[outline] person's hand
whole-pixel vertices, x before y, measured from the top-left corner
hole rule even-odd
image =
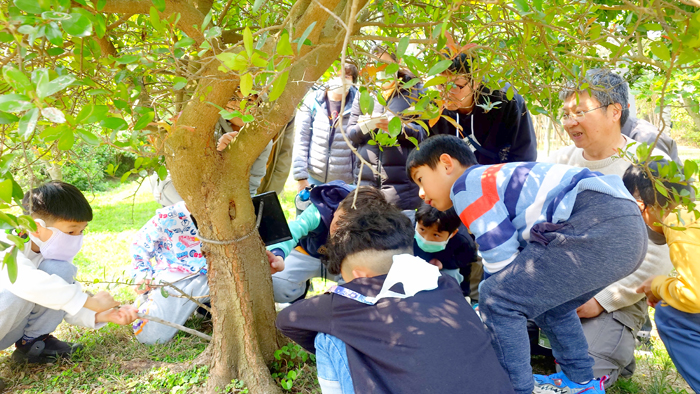
[[[636,289],[636,293],[644,293],[647,298],[647,304],[650,306],[655,308],[657,304],[661,299],[656,296],[652,291],[651,285],[655,277],[651,277],[644,282]]]
[[[297,192],[300,192],[310,185],[310,184],[308,181],[308,179],[302,179],[297,181],[298,183],[297,188]]]
[[[120,305],[119,301],[115,301],[111,294],[105,291],[101,291],[91,297],[90,295],[84,305],[85,308],[92,310],[98,313],[114,308]]]
[[[234,131],[232,132],[226,133],[218,140],[217,151],[221,151],[227,147],[233,140],[238,134],[238,131]]]
[[[278,256],[268,250],[266,250],[268,261],[270,265],[270,273],[273,274],[280,272],[284,270],[284,259],[280,256]]]
[[[135,292],[140,295],[152,290],[151,286],[150,288],[151,279],[142,279],[137,282],[134,288]]]
[[[438,269],[443,269],[443,264],[438,259],[434,258],[430,260],[429,263],[430,264],[438,267]]]
[[[382,118],[378,120],[376,124],[376,128],[378,128],[384,131],[388,131],[389,120],[385,117],[382,117]]]
[[[587,302],[576,309],[577,315],[578,313],[579,318],[593,318],[599,316],[604,310],[604,309],[595,298],[593,298]]]
[[[118,308],[113,308],[96,314],[95,319],[96,323],[104,323],[111,322],[120,325],[125,325],[131,323],[137,319],[137,308],[131,305],[125,305]]]

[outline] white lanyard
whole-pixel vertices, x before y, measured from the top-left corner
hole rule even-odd
[[[463,138],[464,141],[468,143],[470,147],[473,152],[476,151],[476,147],[472,144],[479,144],[474,134],[474,116],[472,113],[471,118],[471,132],[470,137],[472,138]],[[456,121],[457,125],[460,125],[460,116],[459,112],[456,112]],[[460,131],[458,127],[456,127],[456,135],[459,139],[460,135]]]

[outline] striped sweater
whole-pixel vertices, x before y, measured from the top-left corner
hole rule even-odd
[[[530,231],[533,225],[543,222],[559,223],[567,220],[570,216],[578,193],[585,190],[590,190],[633,201],[633,197],[628,192],[619,176],[599,174],[588,169],[548,163],[521,163],[516,162],[489,166],[473,166],[465,171],[452,187],[451,196],[455,209],[462,221],[476,237],[485,270],[492,274],[501,270],[514,260],[530,238]]]

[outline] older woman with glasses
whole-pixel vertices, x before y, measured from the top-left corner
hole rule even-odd
[[[555,163],[587,168],[608,175],[614,174],[622,176],[631,163],[618,155],[621,149],[634,157],[639,143],[621,133],[621,128],[628,119],[628,85],[622,77],[608,70],[596,69],[589,71],[580,85],[570,87],[559,94],[564,103],[560,119],[566,131],[575,144],[552,153],[547,161]],[[607,287],[577,310],[589,345],[589,354],[595,360],[594,371],[596,379],[609,374],[606,386],[613,384],[619,376],[631,376],[635,368],[635,334],[642,326],[648,313],[644,295],[634,292],[649,277],[669,274],[673,267],[669,257],[669,249],[663,238],[657,236],[650,230],[646,257],[640,267],[631,275]],[[666,156],[661,150],[654,149],[651,155]],[[616,256],[600,256],[615,264]],[[624,241],[625,233],[613,235]]]

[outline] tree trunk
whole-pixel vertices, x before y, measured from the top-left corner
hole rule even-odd
[[[685,110],[692,119],[696,128],[700,131],[700,104],[693,102],[690,98],[682,97],[685,106]]]
[[[189,101],[169,134],[165,137],[164,154],[176,188],[197,221],[207,261],[214,330],[211,346],[212,356],[207,392],[213,393],[223,388],[235,378],[243,381],[252,393],[278,393],[282,390],[273,381],[266,363],[273,360],[274,351],[279,348],[271,278],[263,245],[255,228],[256,215],[248,192],[249,172],[253,163],[274,135],[284,126],[315,80],[322,76],[341,52],[345,31],[337,27],[328,29],[327,23],[338,25],[325,10],[341,8],[342,0],[320,0],[320,4],[308,3],[295,24],[295,38],[299,38],[308,25],[316,24],[307,37],[318,46],[304,46],[293,63],[289,71],[289,81],[280,97],[274,103],[262,103],[255,114],[255,120],[244,127],[234,141],[222,152],[216,151],[216,140],[213,132],[220,111],[208,102],[224,107],[240,82],[236,75],[221,73],[218,62],[211,62],[205,66],[193,97],[207,97],[203,99]],[[357,9],[361,9],[368,0],[355,0]],[[262,50],[273,48],[275,43],[269,39]]]

